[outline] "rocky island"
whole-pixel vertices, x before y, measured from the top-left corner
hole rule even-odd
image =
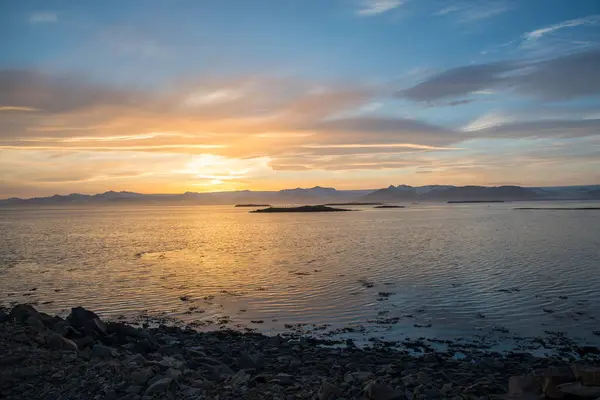
[[[372,208],[379,209],[392,209],[401,208],[405,208],[405,206],[393,205],[380,205]]]
[[[346,202],[344,203],[327,203],[323,205],[328,206],[362,206],[375,205],[383,205],[383,203],[375,202]]]
[[[30,305],[18,304],[8,312],[0,311],[0,399],[117,399],[121,400],[178,399],[317,399],[321,400],[348,399],[398,400],[415,399],[593,399],[600,396],[600,368],[597,348],[584,351],[576,364],[563,357],[537,358],[527,353],[513,352],[504,355],[473,349],[457,360],[454,350],[436,351],[416,341],[401,347],[389,343],[374,341],[370,346],[359,348],[351,340],[333,342],[289,334],[270,336],[255,333],[224,330],[200,333],[192,329],[162,325],[137,327],[126,323],[102,321],[96,313],[76,306],[65,319],[39,312]]]
[[[236,204],[235,207],[270,207],[270,204],[257,204],[250,203],[246,204]]]
[[[315,205],[313,206],[307,205],[303,206],[295,207],[271,207],[264,209],[259,209],[250,212],[253,213],[279,213],[302,212],[333,212],[352,211],[354,210],[335,208],[323,205]]]

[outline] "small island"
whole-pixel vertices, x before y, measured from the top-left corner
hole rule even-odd
[[[393,205],[379,205],[372,208],[379,209],[392,209],[401,208],[405,208],[405,206]]]
[[[306,206],[292,207],[271,207],[264,209],[259,209],[250,212],[253,213],[278,213],[301,212],[331,212],[354,211],[347,209],[342,209],[330,207],[323,205],[317,205],[313,206],[307,205]]]
[[[323,205],[328,206],[367,206],[371,205],[376,206],[383,205],[383,203],[375,202],[347,202],[343,203],[327,203]]]
[[[448,204],[452,204],[459,203],[457,204],[464,203],[504,203],[504,200],[450,200],[452,201],[447,201]]]
[[[268,204],[256,204],[250,203],[248,204],[236,204],[235,207],[269,207],[272,205]]]

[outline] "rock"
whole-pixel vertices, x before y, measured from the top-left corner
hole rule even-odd
[[[139,385],[134,385],[127,387],[128,388],[124,391],[127,393],[132,394],[138,394],[142,391],[143,387]]]
[[[178,381],[181,377],[182,375],[182,371],[173,368],[169,368],[166,372],[166,376],[170,378],[174,381]]]
[[[147,383],[154,375],[154,371],[150,368],[146,368],[136,371],[135,371],[131,374],[131,378],[133,382],[139,385],[143,385]]]
[[[585,398],[595,398],[600,396],[600,386],[585,386],[579,382],[573,382],[559,385],[558,384],[558,388],[562,393],[574,396],[577,396]]]
[[[165,377],[159,379],[155,381],[148,387],[144,393],[145,396],[151,396],[154,394],[164,394],[170,387],[173,381],[170,377]]]
[[[130,356],[128,356],[124,361],[123,359],[123,364],[128,365],[143,365],[147,362],[146,358],[142,355],[138,353],[137,353]]]
[[[445,383],[440,390],[441,393],[446,394],[451,393],[453,390],[453,385],[450,381],[450,383]]]
[[[169,356],[164,356],[159,363],[160,366],[177,369],[182,369],[184,366],[185,362]]]
[[[94,343],[94,339],[90,336],[84,336],[86,337],[75,339],[73,339],[73,341],[77,346],[80,350],[82,350],[90,346]]]
[[[338,386],[336,386],[326,381],[323,381],[319,389],[317,396],[318,400],[334,400],[341,396],[341,391]]]
[[[556,387],[559,385],[565,383],[571,382],[575,380],[575,376],[571,368],[567,367],[552,367],[545,370],[541,373],[544,377],[542,388],[543,392],[545,396],[551,399],[560,399],[564,397],[564,394]]]
[[[241,386],[247,384],[250,379],[250,375],[247,374],[244,370],[240,370],[232,377],[230,381],[232,385],[237,386]]]
[[[431,381],[431,379],[425,372],[421,371],[417,374],[417,379],[420,384],[426,385],[430,383]]]
[[[585,386],[600,386],[600,367],[575,365],[572,368],[574,374],[577,380],[578,380]]]
[[[258,369],[259,367],[260,360],[258,359],[261,357],[251,355],[245,352],[242,352],[240,356],[237,360],[237,364],[239,368],[244,369]]]
[[[92,351],[91,356],[96,358],[105,359],[109,359],[113,357],[114,356],[113,349],[109,347],[99,344],[97,344],[92,347]]]
[[[541,376],[535,376],[532,374],[527,374],[529,375],[513,376],[509,378],[509,384],[508,393],[509,395],[529,393],[534,394],[543,394],[543,385],[544,377],[540,375]]]
[[[67,350],[78,351],[77,345],[72,341],[58,334],[59,333],[49,332],[44,338],[46,344],[49,348],[57,350]]]
[[[405,387],[406,386],[415,386],[417,383],[416,379],[411,375],[407,375],[407,376],[402,377],[402,381]]]
[[[283,373],[278,373],[272,381],[271,379],[271,383],[274,383],[287,386],[288,385],[292,385],[294,384],[294,380],[292,375],[287,374]]]
[[[346,374],[344,378],[344,382],[350,383],[356,381],[360,383],[363,383],[368,381],[373,378],[373,373],[369,371],[357,371]]]
[[[30,305],[24,304],[19,304],[13,307],[8,316],[10,320],[15,320],[20,323],[25,322],[29,317],[33,316],[39,318],[39,314],[35,308]]]
[[[371,381],[364,387],[363,391],[369,399],[374,400],[397,400],[404,399],[404,395],[403,391],[396,390],[389,385],[377,383],[373,381]]]
[[[30,315],[25,321],[25,323],[35,330],[37,332],[42,332],[45,328],[44,324],[40,318],[38,316],[34,315]]]
[[[84,332],[84,334],[94,336],[94,335],[105,336],[108,334],[107,327],[100,319],[97,314],[82,307],[72,308],[71,312],[67,318],[67,321],[74,327]]]

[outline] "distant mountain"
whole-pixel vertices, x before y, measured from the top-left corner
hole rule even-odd
[[[496,187],[470,186],[432,185],[417,187],[405,185],[391,186],[377,190],[338,190],[334,188],[322,187],[286,189],[278,191],[255,191],[245,190],[241,191],[204,193],[188,192],[181,194],[145,194],[123,191],[113,191],[92,195],[79,194],[59,195],[26,199],[14,198],[0,200],[0,207],[23,206],[59,206],[82,205],[131,204],[148,204],[195,205],[256,203],[257,204],[296,204],[300,205],[351,202],[382,202],[443,201],[479,201],[502,200],[506,201],[529,200],[567,200],[578,199],[583,200],[600,199],[600,185],[561,187],[542,187],[526,188],[518,186],[500,186]]]

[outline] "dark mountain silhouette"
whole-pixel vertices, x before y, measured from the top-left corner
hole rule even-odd
[[[241,191],[204,193],[188,192],[181,194],[145,194],[123,191],[113,191],[92,195],[80,194],[58,195],[26,199],[14,198],[0,200],[0,206],[58,206],[81,205],[126,204],[171,204],[175,205],[214,204],[295,204],[299,205],[352,202],[382,202],[447,201],[489,201],[493,200],[514,201],[522,200],[579,199],[583,200],[600,199],[600,185],[564,187],[526,188],[518,186],[500,186],[496,187],[432,185],[417,187],[403,185],[391,186],[377,190],[337,190],[333,188],[321,187],[288,189],[277,191],[255,191],[245,190]]]

